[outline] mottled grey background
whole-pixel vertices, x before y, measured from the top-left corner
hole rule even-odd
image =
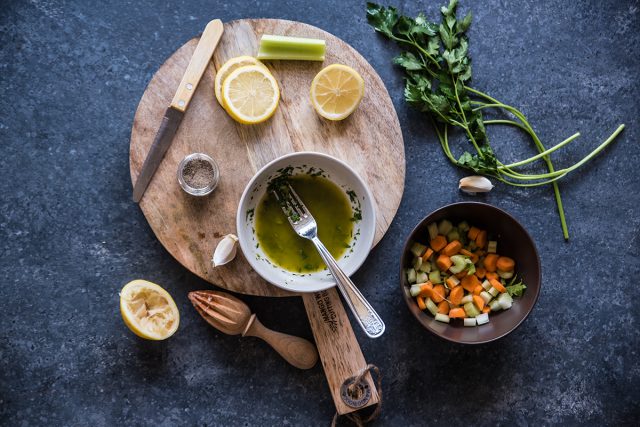
[[[513,213],[533,235],[541,254],[544,280],[540,299],[530,318],[513,334],[491,345],[465,347],[444,342],[424,331],[407,310],[398,290],[398,256],[404,238],[419,219],[442,204],[467,199],[455,189],[462,172],[447,163],[424,116],[408,109],[402,98],[402,75],[390,62],[397,49],[373,33],[366,23],[364,2],[338,1],[166,1],[0,1],[0,423],[7,425],[327,425],[335,410],[320,366],[305,372],[290,367],[260,340],[226,336],[212,329],[199,318],[186,298],[187,291],[210,287],[180,266],[158,243],[131,195],[128,161],[129,134],[136,105],[153,73],[172,52],[200,31],[211,18],[275,17],[308,22],[339,36],[360,51],[380,73],[394,101],[404,134],[407,165],[406,191],[396,219],[355,279],[387,323],[387,334],[374,342],[355,330],[367,359],[382,368],[385,405],[378,425],[531,425],[551,424],[630,425],[638,422],[640,394],[640,291],[638,138],[640,49],[640,5],[638,1],[503,1],[463,2],[462,11],[472,8],[475,15],[471,36],[475,86],[524,110],[546,144],[556,143],[578,130],[584,136],[553,157],[557,166],[574,163],[622,123],[628,124],[621,138],[594,161],[561,182],[572,240],[563,242],[550,188],[523,190],[499,186],[484,199]],[[183,316],[179,332],[165,343],[143,342],[124,327],[118,310],[118,290],[132,278],[145,278],[164,285],[175,298]],[[300,299],[244,298],[268,327],[312,338]],[[505,159],[518,159],[534,151],[515,131],[490,131],[497,150]],[[405,2],[397,6],[412,14],[426,8],[433,18],[441,2]]]

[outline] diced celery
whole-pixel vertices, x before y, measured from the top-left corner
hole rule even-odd
[[[410,287],[410,293],[412,297],[415,297],[419,295],[421,291],[420,286],[421,285],[415,284]]]
[[[419,257],[421,257],[425,252],[427,248],[428,247],[424,245],[417,242],[414,242],[412,245],[410,250],[414,256]]]
[[[458,286],[460,284],[460,280],[455,276],[450,276],[444,281],[448,280],[452,282],[454,286],[452,287]]]
[[[474,318],[464,318],[464,326],[468,327],[472,326],[476,326],[476,319]]]
[[[463,221],[458,224],[458,229],[463,232],[467,232],[470,228],[469,224],[465,221]]]
[[[433,284],[437,284],[442,282],[442,281],[439,269],[434,271],[431,271],[428,276],[428,280],[432,282]]]
[[[494,297],[496,297],[497,294],[498,296],[499,291],[494,287],[492,286],[488,291],[488,293]]]
[[[449,323],[450,321],[450,320],[449,316],[441,313],[436,313],[435,316],[435,320],[441,322],[445,323]]]
[[[438,227],[436,223],[432,223],[428,225],[428,231],[430,239],[432,240],[436,238],[438,234]]]
[[[453,274],[457,274],[463,271],[467,264],[466,263],[466,259],[464,256],[460,255],[455,255],[450,258],[453,264],[452,265],[449,269]]]
[[[470,317],[474,317],[479,316],[480,312],[477,308],[472,302],[467,302],[469,303],[464,304],[464,310],[467,316]]]
[[[417,272],[416,277],[416,283],[425,283],[425,282],[429,281],[429,279],[428,275],[424,272],[420,271],[421,272]]]
[[[496,253],[497,251],[497,241],[489,241],[488,244],[487,252],[490,253]]]
[[[493,299],[489,304],[490,307],[492,312],[494,312],[502,310],[502,307],[499,302],[498,299]]]
[[[429,298],[427,298],[426,301],[426,306],[429,311],[435,316],[437,314],[438,310],[438,309],[435,303]]]
[[[465,295],[461,300],[461,304],[463,305],[465,304],[473,301],[472,296],[471,294],[467,294],[469,295]]]
[[[428,262],[422,262],[421,267],[420,265],[419,271],[425,272],[427,273],[431,271],[431,264]]]
[[[489,317],[488,313],[482,313],[477,316],[476,319],[477,324],[480,325],[485,324],[489,322]]]
[[[460,240],[460,234],[456,228],[454,228],[447,234],[447,238],[448,242],[451,242],[455,240]]]
[[[258,52],[257,59],[262,60],[299,60],[324,61],[326,46],[325,40],[306,38],[271,35],[262,35]]]
[[[497,272],[498,276],[504,279],[510,279],[513,277],[514,273],[513,271],[507,272],[501,270],[497,270]]]
[[[421,257],[420,256],[416,256],[413,261],[413,269],[415,270],[419,270],[423,262]]]
[[[484,291],[488,291],[492,286],[488,280],[484,280],[482,284],[482,287],[486,290]]]
[[[513,302],[513,298],[507,293],[502,293],[497,299],[500,304],[501,308],[504,310],[511,308]]]
[[[438,225],[438,233],[445,236],[452,230],[453,226],[451,222],[445,219],[441,221]]]
[[[480,297],[484,300],[485,304],[487,304],[494,298],[488,292],[484,291],[483,291],[480,293]]]
[[[407,280],[409,283],[410,284],[416,283],[416,279],[417,279],[416,275],[416,271],[412,268],[408,268],[410,269],[407,269]]]

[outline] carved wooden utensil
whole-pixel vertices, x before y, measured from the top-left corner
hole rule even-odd
[[[225,334],[233,335],[252,336],[261,338],[280,354],[290,364],[300,369],[310,369],[315,365],[318,359],[318,354],[315,346],[305,339],[274,331],[263,326],[256,316],[244,302],[227,293],[209,290],[189,292],[188,296],[194,306],[201,316],[211,325]]]

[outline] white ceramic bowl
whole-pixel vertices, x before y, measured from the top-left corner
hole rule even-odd
[[[328,270],[312,273],[301,274],[288,271],[272,263],[260,247],[255,233],[254,216],[255,208],[265,193],[269,180],[278,175],[280,169],[290,166],[294,168],[293,175],[304,173],[311,169],[324,171],[324,176],[340,187],[348,198],[347,192],[352,190],[356,197],[351,200],[352,208],[359,207],[363,218],[354,223],[354,237],[350,249],[337,261],[341,268],[350,276],[362,265],[368,255],[373,244],[376,226],[374,201],[367,186],[354,170],[342,161],[325,154],[313,152],[297,152],[280,157],[263,167],[249,182],[240,199],[236,219],[239,242],[244,255],[254,270],[267,281],[283,289],[296,292],[315,292],[327,289],[336,284]]]

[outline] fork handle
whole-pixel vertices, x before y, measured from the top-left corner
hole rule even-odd
[[[355,317],[358,322],[368,337],[372,338],[376,338],[382,335],[385,330],[385,325],[380,317],[360,292],[351,280],[339,266],[331,254],[317,236],[311,240],[314,244],[323,260],[336,281],[337,286]]]

